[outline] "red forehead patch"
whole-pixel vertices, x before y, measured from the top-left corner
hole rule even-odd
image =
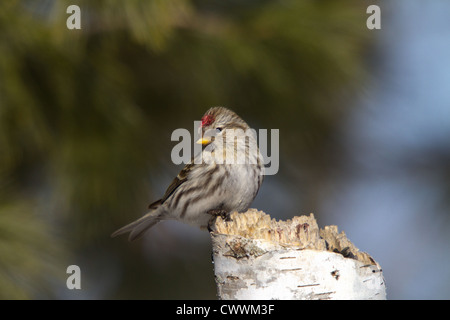
[[[202,127],[207,126],[208,126],[212,123],[213,123],[215,119],[214,118],[214,117],[210,115],[207,115],[203,116],[201,120],[202,120],[201,125]]]

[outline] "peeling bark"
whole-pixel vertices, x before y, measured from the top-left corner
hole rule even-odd
[[[382,299],[386,299],[386,289],[381,267],[369,254],[359,251],[347,238],[344,232],[338,233],[337,226],[329,226],[320,230],[313,215],[296,217],[286,221],[277,221],[261,211],[250,209],[245,213],[231,215],[231,221],[226,221],[218,216],[211,232],[215,276],[219,299]]]

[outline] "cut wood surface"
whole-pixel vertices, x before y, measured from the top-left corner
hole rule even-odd
[[[261,211],[250,209],[245,213],[233,213],[229,222],[218,216],[211,232],[215,276],[219,299],[386,299],[386,288],[380,265],[368,254],[361,251],[348,240],[344,232],[338,232],[337,226],[329,226],[319,229],[313,214],[306,216],[298,216],[286,221],[278,221]]]

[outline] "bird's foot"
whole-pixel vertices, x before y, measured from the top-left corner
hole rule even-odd
[[[220,216],[223,220],[228,222],[232,220],[228,211],[221,209],[212,209],[206,212],[211,215],[211,219],[209,220],[207,228],[209,232],[212,232],[212,226],[213,226],[216,219],[216,218]]]
[[[223,220],[228,222],[232,220],[230,216],[229,212],[223,209],[212,209],[206,212],[212,216],[212,217],[216,217],[220,216]]]

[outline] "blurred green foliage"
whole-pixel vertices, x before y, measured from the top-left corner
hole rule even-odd
[[[206,109],[215,105],[223,105],[233,109],[255,128],[280,128],[283,176],[298,177],[316,193],[320,182],[321,163],[335,162],[333,136],[340,120],[352,105],[351,98],[364,76],[364,59],[369,43],[364,5],[359,0],[245,1],[167,0],[131,1],[113,0],[93,1],[9,0],[0,3],[0,299],[60,297],[54,274],[61,273],[61,286],[65,285],[64,268],[84,257],[99,258],[96,252],[109,253],[104,256],[119,267],[112,281],[118,284],[98,297],[105,298],[214,298],[213,279],[209,263],[201,264],[192,257],[185,259],[175,258],[169,267],[155,267],[145,256],[142,242],[131,246],[108,238],[113,230],[143,213],[148,203],[158,197],[160,190],[152,190],[149,176],[162,170],[174,175],[177,170],[170,162],[170,134],[175,128],[185,127],[191,130],[193,121],[198,120]],[[81,7],[82,30],[66,29],[66,7],[75,3]],[[206,291],[199,280],[206,271],[211,273]],[[137,275],[154,273],[145,279]]]

